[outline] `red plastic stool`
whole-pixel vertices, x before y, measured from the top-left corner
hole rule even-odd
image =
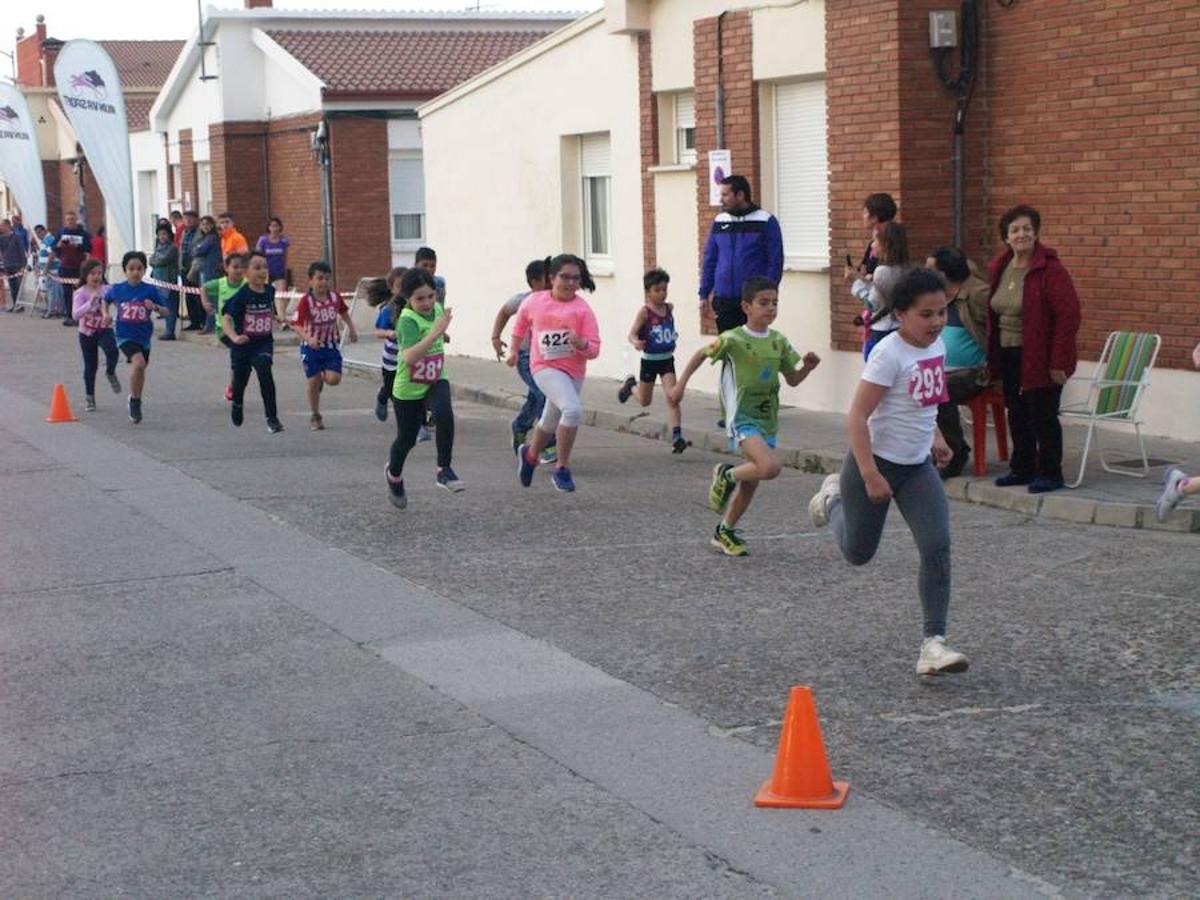
[[[981,478],[987,474],[986,436],[987,420],[987,413],[990,406],[995,432],[998,457],[1002,461],[1009,460],[1007,427],[1003,392],[999,385],[991,385],[983,391],[964,403],[971,410],[974,443],[973,450],[974,475]]]

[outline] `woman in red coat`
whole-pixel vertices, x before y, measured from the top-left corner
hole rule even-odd
[[[1008,248],[991,262],[988,331],[988,366],[991,377],[1002,379],[1012,445],[1009,473],[995,480],[998,486],[1027,485],[1031,494],[1052,491],[1064,487],[1062,429],[1058,416],[1062,387],[1076,369],[1080,307],[1072,279],[1055,251],[1039,241],[1040,215],[1033,207],[1022,205],[1009,209],[1000,220],[999,231]]]

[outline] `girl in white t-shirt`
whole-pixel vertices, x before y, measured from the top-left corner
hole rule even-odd
[[[913,535],[920,555],[918,587],[924,615],[924,635],[917,665],[918,675],[936,675],[966,671],[968,657],[946,645],[944,635],[951,588],[949,511],[944,489],[930,456],[942,468],[953,455],[936,427],[937,405],[949,399],[944,372],[945,350],[940,334],[947,320],[946,284],[936,271],[916,268],[904,274],[895,285],[891,300],[898,328],[879,342],[868,360],[847,417],[850,447],[840,474],[828,476],[808,507],[815,526],[830,524],[846,561],[859,566],[871,560],[877,551],[891,499],[895,499]]]

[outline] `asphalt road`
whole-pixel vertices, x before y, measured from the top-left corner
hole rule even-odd
[[[531,490],[517,487],[505,412],[460,403],[455,467],[469,488],[457,496],[435,489],[432,445],[420,445],[410,458],[408,511],[389,506],[381,474],[394,428],[371,417],[375,381],[355,377],[325,394],[327,431],[309,432],[295,347],[281,348],[276,363],[285,433],[268,435],[252,382],[243,429],[228,424],[225,354],[196,344],[155,345],[139,427],[124,418],[123,400],[100,388],[100,411],[85,415],[74,333],[51,323],[0,315],[0,788],[0,895],[813,896],[1192,896],[1200,879],[1200,692],[1197,615],[1200,556],[1194,536],[1067,525],[956,503],[951,641],[972,656],[968,674],[925,685],[913,673],[920,633],[915,551],[901,519],[894,514],[877,560],[854,570],[807,520],[806,503],[821,479],[790,470],[763,490],[744,523],[751,557],[729,560],[710,550],[706,490],[713,457],[626,435],[583,429],[574,464],[578,493],[556,494],[541,471]],[[834,775],[853,784],[840,812],[756,811],[749,802],[770,768],[789,686],[813,685]],[[67,383],[80,424],[42,423],[54,381]]]

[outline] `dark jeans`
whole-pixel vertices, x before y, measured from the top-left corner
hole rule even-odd
[[[951,400],[938,406],[937,425],[948,445],[956,456],[964,459],[971,449],[964,436],[958,406],[974,397],[982,391],[985,385],[980,378],[981,368],[972,368],[946,371],[947,389]],[[958,472],[951,472],[951,475],[960,473],[963,465],[957,464]]]
[[[719,333],[744,325],[748,320],[742,308],[740,298],[714,297],[712,301],[712,305],[716,320],[716,326]]]
[[[188,321],[189,323],[188,327],[193,330],[197,330],[205,324],[206,316],[199,294],[188,293],[184,295]],[[190,287],[196,287],[185,279],[184,285]]]
[[[251,371],[257,373],[266,419],[277,419],[276,389],[272,369],[272,356],[268,353],[262,353],[251,357],[240,357],[231,362],[233,377],[232,387],[233,391],[233,402],[240,405],[244,402],[244,394],[250,378]]]
[[[435,438],[438,468],[445,468],[451,465],[455,427],[449,382],[443,379],[431,386],[425,397],[417,400],[404,400],[393,398],[393,405],[397,426],[397,436],[390,449],[389,473],[395,478],[401,478],[406,457],[415,444],[421,427],[424,423],[427,408],[432,412],[435,426]]]
[[[119,356],[113,331],[109,328],[91,335],[79,334],[79,341],[84,363],[85,395],[93,398],[95,394],[95,382],[98,369],[98,358],[100,349],[104,351],[106,375],[115,374]]]
[[[948,502],[940,478],[930,460],[914,465],[903,465],[875,456],[875,464],[892,489],[893,497],[911,531],[920,556],[918,589],[924,617],[924,636],[944,635],[951,590],[951,564]],[[840,473],[840,498],[832,502],[829,509],[829,523],[844,557],[851,565],[860,566],[870,561],[878,549],[890,503],[876,503],[871,500],[853,454],[848,452]]]
[[[1012,445],[1010,468],[1012,474],[1025,478],[1041,477],[1061,482],[1063,478],[1062,464],[1063,448],[1062,428],[1058,416],[1062,390],[1061,385],[1021,391],[1022,348],[1001,348],[1003,389]]]
[[[17,303],[21,284],[23,276],[9,276],[7,279],[10,296],[10,306],[15,306]]]
[[[179,294],[174,290],[159,287],[158,291],[161,304],[169,310],[165,321],[164,334],[174,336],[179,313]]]
[[[524,403],[512,423],[513,433],[529,431],[541,417],[545,402],[545,397],[533,378],[530,367],[530,353],[527,349],[519,351],[517,369],[519,375],[527,387],[527,393]]]

